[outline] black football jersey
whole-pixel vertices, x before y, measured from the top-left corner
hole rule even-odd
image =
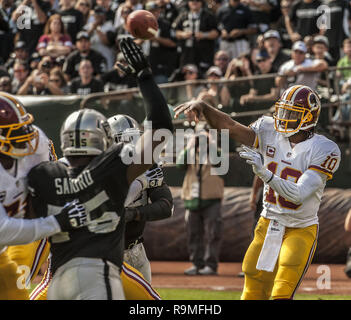
[[[44,162],[32,169],[28,175],[28,183],[32,198],[33,207],[37,217],[44,217],[48,215],[57,214],[67,202],[78,199],[83,203],[89,213],[87,217],[90,221],[87,226],[68,232],[61,232],[50,237],[52,257],[53,273],[66,262],[76,257],[100,258],[108,260],[120,267],[123,260],[125,222],[124,217],[124,203],[129,187],[126,176],[127,165],[122,162],[120,155],[122,144],[112,146],[100,155],[96,157],[85,168],[71,168],[62,162]]]

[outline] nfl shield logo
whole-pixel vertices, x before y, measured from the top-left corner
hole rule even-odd
[[[276,151],[275,147],[269,146],[267,146],[266,153],[266,155],[272,158],[274,158],[275,152]]]

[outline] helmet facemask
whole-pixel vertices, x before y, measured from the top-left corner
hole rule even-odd
[[[4,154],[13,158],[20,158],[26,156],[31,155],[35,153],[38,147],[39,139],[39,132],[31,125],[34,120],[33,116],[31,114],[27,114],[22,118],[20,123],[16,123],[3,125],[0,126],[0,153]]]

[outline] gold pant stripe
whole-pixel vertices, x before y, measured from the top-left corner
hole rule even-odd
[[[296,286],[296,287],[291,296],[291,298],[292,300],[294,296],[304,277],[310,265],[316,249],[318,236],[319,232],[319,227],[317,224],[317,228],[316,237],[312,246],[310,252],[308,259],[303,272]]]
[[[28,283],[33,281],[36,275],[37,275],[42,264],[42,263],[39,264],[41,258],[44,253],[46,246],[48,242],[47,237],[46,239],[42,239],[39,244],[35,253],[32,266],[30,266],[31,271],[30,275],[28,279]]]
[[[49,285],[52,279],[51,257],[48,258],[48,263],[46,271],[43,277],[40,282],[35,288],[30,295],[29,299],[32,300],[46,300],[46,296]]]

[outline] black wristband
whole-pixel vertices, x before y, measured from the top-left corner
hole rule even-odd
[[[273,179],[274,175],[273,171],[272,174],[272,175],[270,179],[266,182],[267,184]]]
[[[61,232],[64,232],[72,229],[72,227],[68,219],[68,216],[66,211],[64,210],[63,209],[60,213],[54,216],[60,226]]]

